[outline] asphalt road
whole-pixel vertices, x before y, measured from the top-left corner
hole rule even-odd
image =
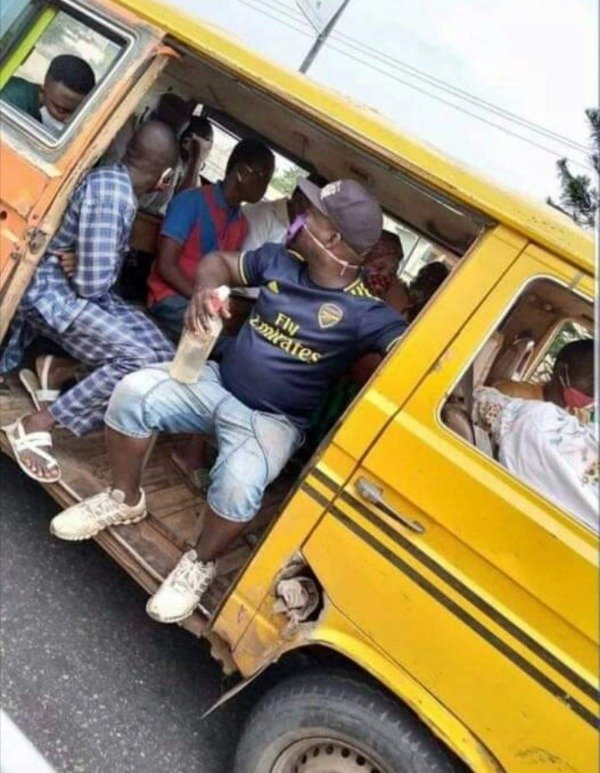
[[[232,768],[232,755],[246,714],[265,686],[258,683],[204,721],[201,716],[231,683],[223,679],[218,663],[211,659],[207,645],[176,626],[162,626],[150,620],[144,612],[146,594],[94,543],[65,544],[49,536],[48,523],[58,508],[52,499],[3,455],[0,460],[0,507],[1,693],[2,707],[57,770],[88,773],[128,771],[150,773],[229,773]]]

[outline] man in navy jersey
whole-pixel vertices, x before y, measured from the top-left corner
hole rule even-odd
[[[187,551],[147,605],[148,614],[162,622],[177,622],[189,617],[214,578],[216,561],[243,531],[260,508],[266,486],[275,479],[303,439],[312,414],[326,393],[327,386],[350,366],[357,356],[370,350],[386,354],[406,329],[404,320],[366,289],[359,274],[363,259],[382,234],[382,212],[375,198],[354,181],[342,180],[319,188],[305,180],[300,185],[311,206],[291,224],[289,246],[269,244],[249,253],[215,252],[205,255],[198,268],[195,291],[187,311],[186,326],[194,332],[209,328],[214,290],[221,285],[260,287],[259,297],[250,316],[234,340],[227,346],[219,365],[210,361],[195,384],[181,384],[170,377],[165,366],[150,367],[126,377],[116,388],[105,417],[108,447],[112,465],[112,487],[54,517],[51,532],[66,540],[90,538],[106,526],[139,521],[146,515],[145,495],[139,484],[154,432],[214,434],[218,445],[218,457],[211,471],[203,531],[194,550]]]

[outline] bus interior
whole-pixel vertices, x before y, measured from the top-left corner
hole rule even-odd
[[[336,133],[308,109],[300,113],[257,81],[250,85],[221,66],[174,41],[166,41],[178,52],[137,106],[134,115],[143,117],[163,92],[171,91],[198,104],[197,112],[205,114],[215,127],[215,143],[203,174],[209,183],[221,177],[229,151],[240,137],[262,138],[276,153],[277,163],[274,181],[266,195],[273,199],[287,192],[277,185],[277,178],[314,171],[329,181],[350,176],[374,191],[385,211],[385,228],[399,233],[405,256],[400,268],[400,278],[410,280],[427,261],[443,260],[453,273],[491,224],[487,218],[436,191],[390,162],[380,149],[343,130]],[[184,441],[183,437],[159,437],[144,474],[143,485],[148,495],[149,517],[137,525],[109,529],[96,538],[148,591],[152,593],[196,535],[201,523],[202,499],[186,483],[170,456]],[[569,306],[550,283],[540,283],[513,308],[491,345],[480,353],[480,384],[501,377],[528,378],[542,361],[558,330],[574,318],[585,330],[590,328],[591,312],[583,304]],[[199,635],[250,557],[298,483],[305,465],[312,465],[320,452],[318,447],[293,458],[278,479],[269,487],[259,514],[218,567],[218,579],[203,600],[203,610],[185,622],[185,626]],[[53,496],[66,506],[109,485],[109,463],[101,431],[80,439],[61,428],[55,433],[54,450],[63,471],[63,480],[54,486]],[[2,389],[0,422],[4,425],[31,411],[31,402],[13,376]],[[429,302],[434,303],[443,295],[443,286]],[[335,426],[322,442],[321,448],[333,436]],[[144,232],[144,213],[140,213],[140,230]],[[110,136],[102,139],[108,145]]]

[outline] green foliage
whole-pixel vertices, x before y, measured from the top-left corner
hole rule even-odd
[[[600,201],[598,190],[594,185],[594,181],[586,174],[574,175],[569,168],[567,159],[563,158],[557,162],[558,175],[562,189],[557,204],[549,196],[546,201],[550,205],[568,215],[579,225],[591,228],[595,226]],[[600,110],[591,108],[585,111],[589,123],[593,149],[589,160],[596,173],[600,175]]]
[[[287,197],[291,196],[297,185],[299,179],[306,176],[306,173],[298,167],[294,166],[284,171],[276,173],[271,180],[271,185]]]

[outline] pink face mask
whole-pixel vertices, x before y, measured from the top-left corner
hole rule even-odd
[[[563,399],[566,407],[577,409],[586,408],[594,404],[594,398],[571,386],[568,368],[567,366],[565,369],[565,376],[560,379],[563,390]]]
[[[345,274],[346,270],[350,269],[357,272],[361,266],[357,264],[350,263],[340,259],[329,250],[312,232],[306,223],[302,224],[304,229],[314,243],[318,245],[327,255],[334,262],[341,266],[340,275],[341,276]]]
[[[567,407],[572,408],[586,408],[594,403],[594,398],[570,386],[563,386],[563,399]]]

